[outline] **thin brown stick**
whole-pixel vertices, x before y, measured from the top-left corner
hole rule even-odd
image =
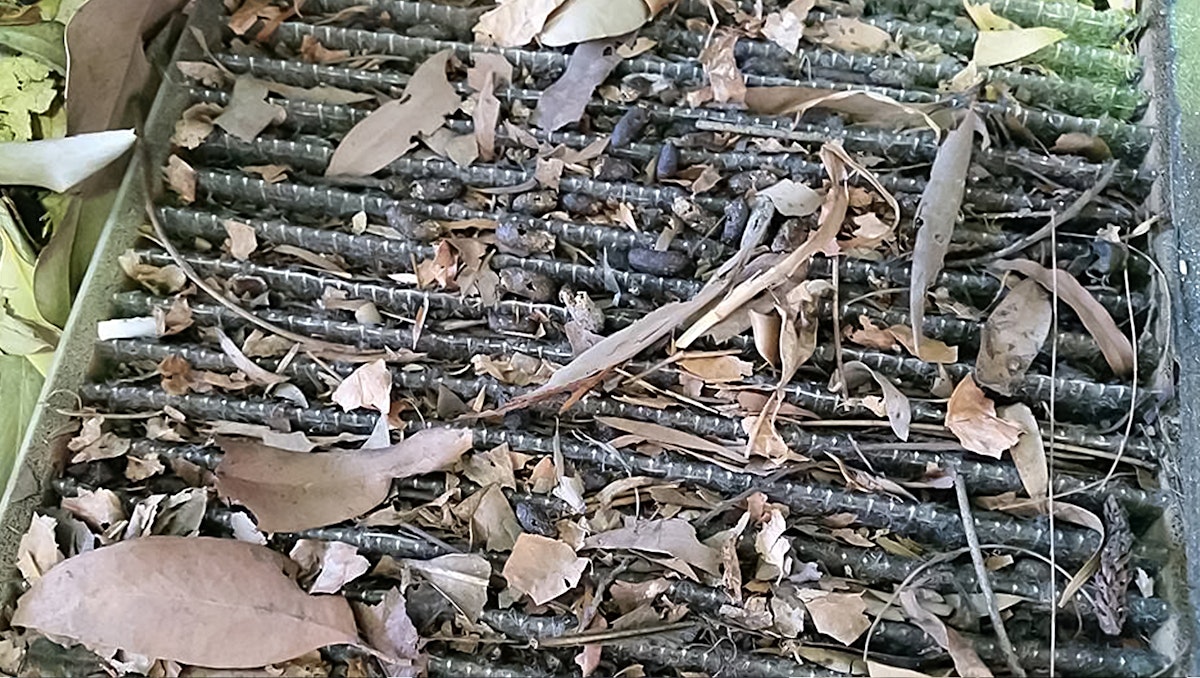
[[[1048,222],[1036,231],[1013,243],[997,251],[971,259],[953,262],[953,267],[973,266],[992,262],[1022,251],[1048,237],[1055,228],[1077,217],[1087,205],[1091,203],[1108,186],[1114,175],[1118,163],[1114,161],[1109,163],[1097,183],[1084,192],[1060,214],[1052,216]]]
[[[547,638],[541,638],[529,641],[537,648],[548,648],[563,647],[617,641],[632,638],[689,629],[696,626],[696,622],[679,622],[675,623],[643,628],[571,634]]]
[[[964,480],[960,474],[955,474],[954,482],[959,509],[970,553],[976,572],[977,577],[998,642],[1003,652],[1011,672],[1019,678],[1023,678],[1027,675],[1016,653],[1005,627],[984,561]]]

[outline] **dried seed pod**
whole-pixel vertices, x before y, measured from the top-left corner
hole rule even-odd
[[[722,242],[729,244],[736,244],[740,242],[748,220],[750,211],[749,206],[745,199],[740,197],[727,203],[724,210],[725,222],[720,238]]]
[[[411,197],[418,200],[441,202],[453,200],[459,197],[464,191],[464,185],[460,180],[451,178],[424,178],[413,181],[410,190]]]
[[[682,252],[670,250],[662,251],[645,248],[631,248],[628,254],[629,264],[635,271],[662,276],[677,277],[689,271],[692,266],[692,259]]]
[[[759,169],[746,171],[735,174],[728,179],[728,187],[736,194],[744,194],[751,190],[761,190],[778,182],[779,176],[768,170]]]
[[[541,216],[553,210],[557,205],[557,198],[554,191],[545,190],[527,192],[516,196],[511,203],[513,211],[534,216]]]
[[[679,150],[671,143],[669,142],[662,145],[656,163],[656,175],[658,179],[670,178],[676,174],[679,168]]]
[[[556,284],[547,276],[520,268],[513,267],[500,270],[500,286],[505,291],[536,302],[547,302],[554,298],[556,290]]]
[[[635,176],[637,172],[636,168],[630,163],[622,159],[605,156],[597,160],[593,168],[593,173],[596,180],[609,182],[629,180]]]
[[[431,242],[441,236],[441,230],[435,222],[422,221],[412,214],[403,211],[397,206],[392,206],[387,210],[386,215],[388,225],[404,237],[423,242]]]
[[[572,214],[583,216],[589,216],[597,214],[602,211],[603,205],[602,201],[596,199],[591,196],[580,193],[566,193],[560,196],[560,207]]]
[[[627,145],[637,140],[641,135],[644,128],[649,121],[649,113],[641,107],[632,107],[620,118],[614,127],[610,141],[610,145],[614,148],[619,148]]]
[[[548,232],[531,229],[510,220],[502,220],[498,225],[496,231],[497,245],[500,251],[524,257],[537,253],[553,252],[556,242],[555,236]]]

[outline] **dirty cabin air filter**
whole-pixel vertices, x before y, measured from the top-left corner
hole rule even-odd
[[[24,674],[129,670],[164,676],[184,665],[341,675],[544,676],[592,675],[1155,676],[1189,672],[1192,628],[1179,484],[1192,462],[1181,451],[1171,308],[1179,267],[1168,209],[1165,14],[1156,2],[1136,16],[1121,3],[926,0],[507,2],[498,7],[384,0],[250,1],[195,4],[102,241],[7,497],[4,557],[20,566],[6,593]]]

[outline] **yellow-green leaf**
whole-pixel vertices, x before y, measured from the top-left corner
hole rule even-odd
[[[8,355],[26,356],[51,351],[54,347],[42,338],[35,328],[8,313],[7,309],[0,305],[0,353]]]
[[[1006,30],[980,31],[977,37],[973,59],[980,68],[985,68],[1012,62],[1026,57],[1065,38],[1066,34],[1059,30],[1047,27],[1030,28]]]
[[[29,422],[35,408],[42,386],[43,378],[29,361],[24,358],[15,356],[0,356],[0,393],[4,393],[4,406],[0,408],[0,485],[6,484]]]
[[[997,15],[992,11],[990,3],[974,4],[967,0],[963,1],[964,7],[979,31],[990,31],[1020,29],[1020,25]]]
[[[31,57],[23,56],[0,57],[0,141],[24,141],[32,138],[32,115],[47,112],[57,96],[57,89],[51,75],[50,67]]]
[[[66,53],[63,24],[55,22],[43,22],[21,26],[0,26],[0,44],[11,49],[15,52],[38,60],[61,75],[66,73]]]

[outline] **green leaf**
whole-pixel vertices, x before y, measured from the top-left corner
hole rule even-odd
[[[0,290],[0,297],[7,301],[7,306],[14,315],[31,325],[54,334],[58,331],[47,322],[39,310],[34,291],[34,263],[30,254],[18,245],[23,239],[6,201],[0,204]]]
[[[0,356],[0,393],[4,393],[4,406],[0,408],[0,485],[6,484],[24,437],[28,425],[38,401],[43,382],[43,377],[26,358],[14,356]]]
[[[24,356],[53,351],[53,346],[41,338],[35,329],[23,321],[9,314],[6,309],[0,306],[0,353],[8,355]]]
[[[22,141],[31,139],[33,134],[31,116],[47,112],[57,96],[58,92],[49,67],[31,57],[23,56],[9,56],[0,58],[0,141]]]
[[[35,58],[61,75],[65,75],[67,62],[64,35],[65,28],[63,24],[51,21],[21,26],[0,26],[0,44],[20,54]]]

